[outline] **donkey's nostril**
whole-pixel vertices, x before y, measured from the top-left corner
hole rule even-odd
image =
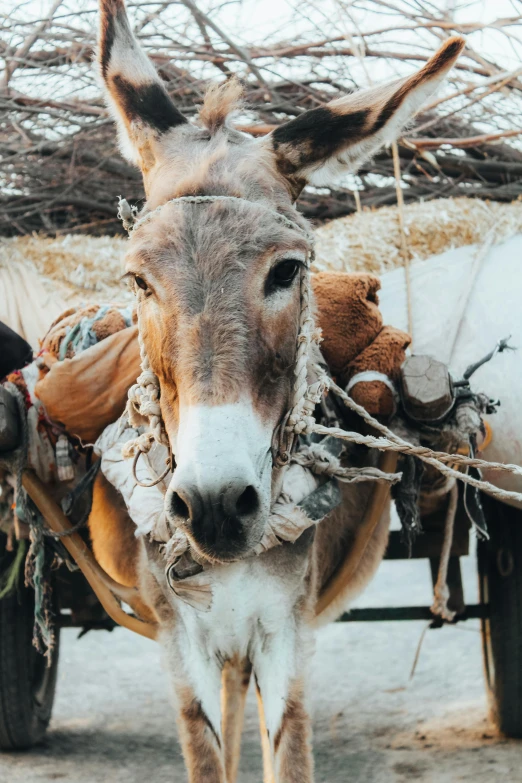
[[[238,498],[236,502],[236,512],[239,517],[245,516],[257,512],[259,508],[259,500],[257,491],[252,485],[248,485]]]
[[[212,475],[206,480],[209,482],[200,487],[189,481],[182,481],[184,475],[178,472],[175,476],[176,484],[170,487],[167,513],[175,525],[183,526],[193,542],[208,556],[228,560],[245,551],[251,528],[255,526],[262,504],[262,498],[254,483],[232,481],[212,483]]]
[[[187,504],[181,497],[177,492],[174,492],[171,499],[171,509],[174,516],[179,517],[186,521],[190,520],[190,512],[189,508]]]

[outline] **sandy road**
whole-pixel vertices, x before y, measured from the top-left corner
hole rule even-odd
[[[514,783],[522,780],[522,743],[498,738],[488,720],[477,621],[426,633],[415,678],[409,681],[410,666],[424,623],[333,624],[318,633],[317,648],[311,671],[317,783],[402,783],[410,780],[425,783],[455,783],[462,780],[477,783]],[[0,755],[0,782],[5,783],[49,783],[56,780],[80,783],[179,783],[185,780],[165,673],[155,644],[121,629],[110,634],[96,631],[77,641],[74,630],[63,632],[58,690],[53,721],[45,745],[25,754]],[[430,600],[428,565],[424,563],[388,563],[384,563],[373,585],[359,601],[359,605],[419,604]],[[262,783],[255,700],[250,692],[243,744],[240,783]],[[466,566],[466,589],[472,599],[475,589],[474,564],[469,557]]]

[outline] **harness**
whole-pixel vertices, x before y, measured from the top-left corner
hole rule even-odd
[[[286,541],[295,541],[306,529],[322,520],[340,501],[340,493],[332,489],[340,481],[348,483],[371,480],[390,485],[401,481],[402,473],[396,473],[396,453],[413,457],[437,469],[445,478],[453,483],[457,480],[502,500],[522,500],[522,494],[501,489],[482,479],[479,472],[482,467],[522,475],[522,467],[490,462],[475,458],[471,448],[471,455],[445,453],[408,442],[372,416],[349,396],[350,386],[346,391],[338,386],[317,359],[317,349],[321,341],[321,331],[316,327],[312,311],[311,266],[314,256],[314,238],[294,209],[293,219],[264,204],[233,196],[182,196],[174,198],[139,218],[134,208],[120,198],[118,214],[129,234],[151,220],[168,204],[189,204],[200,207],[217,202],[240,203],[265,210],[290,230],[299,232],[307,241],[308,251],[306,262],[300,273],[300,314],[291,405],[277,428],[273,453],[273,470],[282,470],[293,461],[328,479],[329,488],[324,484],[296,505],[288,504],[281,490],[273,505],[264,536],[255,553],[259,554]],[[161,415],[159,381],[151,369],[141,334],[138,304],[138,330],[142,372],[128,393],[127,414],[130,425],[137,428],[147,424],[147,429],[123,446],[123,456],[132,457],[135,481],[143,486],[151,487],[161,482],[176,465]],[[314,413],[329,391],[335,394],[347,408],[358,415],[376,434],[364,434],[318,423]],[[392,453],[394,458],[380,465],[384,470],[372,467],[348,468],[342,466],[339,458],[341,449],[332,445],[339,440]],[[186,587],[180,587],[179,581],[186,577],[176,575],[176,565],[190,557],[190,546],[187,535],[178,527],[165,549],[167,557],[167,578],[172,589],[182,597]],[[168,447],[170,452],[164,472],[149,484],[138,481],[136,467],[140,456],[149,452],[155,442]],[[380,516],[380,511],[376,512],[365,539],[367,543]],[[356,380],[376,379],[376,375],[371,373]],[[378,490],[384,504],[387,495]],[[323,441],[318,447],[317,436],[322,436]],[[315,444],[309,436],[315,436]]]
[[[295,541],[305,529],[320,522],[339,501],[338,481],[350,483],[371,480],[377,482],[358,532],[356,541],[345,561],[319,595],[315,614],[323,613],[354,576],[373,534],[388,496],[388,486],[402,479],[402,474],[394,472],[398,454],[417,459],[437,469],[446,480],[447,488],[458,479],[468,487],[483,491],[501,500],[522,500],[522,493],[504,491],[481,479],[479,469],[484,468],[522,475],[522,467],[485,461],[474,457],[472,439],[468,453],[448,453],[413,444],[374,418],[330,378],[314,356],[321,338],[311,311],[310,267],[313,259],[313,238],[296,213],[293,220],[263,204],[246,203],[268,210],[282,223],[306,237],[309,247],[307,262],[300,276],[300,318],[291,406],[279,425],[274,452],[274,468],[283,468],[293,461],[323,478],[316,490],[296,504],[289,503],[281,493],[272,507],[265,533],[254,554],[259,554],[286,541]],[[114,583],[97,563],[85,543],[75,531],[85,518],[85,513],[72,523],[52,499],[43,484],[29,471],[25,471],[28,436],[25,400],[14,387],[22,424],[22,445],[5,464],[16,476],[18,502],[25,503],[27,493],[43,518],[34,522],[35,558],[43,556],[44,517],[50,529],[49,535],[60,540],[81,569],[107,612],[116,622],[150,638],[157,636],[155,626],[128,615],[120,608],[119,599],[132,606],[138,597],[137,590]],[[129,420],[141,429],[126,446],[134,461],[134,473],[140,455],[148,452],[154,443],[170,448],[161,415],[159,381],[151,369],[141,335],[138,309],[138,327],[141,355],[141,374],[130,391],[127,409]],[[190,554],[188,540],[179,527],[164,548],[167,559],[167,578],[173,590],[185,600],[190,600],[191,580],[186,578],[197,572],[187,559]],[[339,401],[338,410],[345,406],[361,418],[374,434],[365,434],[319,423],[315,418],[316,404],[323,411]],[[341,466],[341,441],[382,450],[380,468],[354,468]],[[448,619],[444,558],[447,566],[454,508],[453,502],[449,509],[434,612]],[[164,205],[138,219],[137,210],[121,199],[119,214],[127,230],[136,230],[162,209]],[[246,201],[230,196],[185,196],[173,200],[197,205],[217,201]],[[176,576],[175,569],[181,558],[185,558],[186,575]],[[507,341],[500,341],[493,352],[483,359],[481,363],[507,347]],[[379,376],[362,373],[356,380],[384,380]],[[41,568],[33,582],[42,591]],[[200,584],[203,604],[208,599],[204,584]],[[175,464],[171,454],[164,477]],[[324,419],[329,425],[339,417],[326,415]],[[466,380],[479,363],[467,368]],[[95,472],[89,472],[86,482],[91,483]],[[48,621],[43,617],[42,640]],[[327,390],[337,396],[325,398]],[[459,392],[466,392],[458,381]],[[146,486],[153,487],[160,479]]]

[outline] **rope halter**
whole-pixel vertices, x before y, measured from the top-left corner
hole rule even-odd
[[[216,202],[244,203],[262,208],[289,229],[300,232],[308,242],[309,250],[305,265],[300,271],[300,315],[296,357],[294,386],[291,407],[283,419],[279,434],[279,443],[276,451],[275,464],[279,467],[288,464],[295,435],[311,433],[315,424],[314,409],[329,386],[329,379],[323,369],[311,362],[313,347],[321,342],[321,331],[316,328],[311,307],[311,295],[310,267],[314,257],[314,236],[305,226],[261,202],[254,202],[241,197],[222,195],[204,195],[200,196],[179,196],[168,201],[138,218],[136,207],[131,207],[126,200],[120,197],[118,205],[118,215],[130,236],[141,226],[149,221],[167,205],[172,203],[203,205]],[[148,453],[155,442],[170,446],[161,415],[159,379],[151,370],[142,337],[138,307],[138,334],[142,371],[136,382],[129,391],[126,410],[129,423],[135,427],[148,425],[147,431],[125,444],[124,457],[134,457],[134,479],[143,486],[152,486],[164,478],[173,464],[172,456],[163,475],[150,485],[144,485],[136,478],[136,466],[140,455]],[[315,372],[316,380],[309,384],[309,378]]]
[[[401,438],[354,401],[345,390],[338,387],[314,359],[315,350],[321,340],[320,330],[316,329],[311,304],[310,264],[313,258],[314,238],[305,227],[265,205],[256,203],[271,213],[280,222],[304,235],[310,245],[305,267],[300,271],[300,315],[294,374],[294,384],[291,407],[283,419],[276,436],[279,440],[274,459],[274,469],[290,463],[295,436],[315,433],[380,450],[409,454],[434,467],[446,478],[454,482],[458,479],[501,500],[522,500],[522,493],[500,489],[488,482],[458,470],[457,466],[482,467],[522,475],[522,468],[434,451],[423,446],[415,446]],[[134,456],[133,473],[137,484],[150,487],[160,482],[174,466],[171,450],[164,473],[150,484],[142,484],[135,475],[139,455],[149,452],[154,442],[170,446],[161,415],[159,380],[151,370],[141,333],[138,308],[138,330],[142,370],[137,382],[129,391],[127,409],[129,422],[134,426],[148,425],[148,430],[125,444],[123,456]],[[304,529],[315,523],[296,505],[286,504],[281,491],[268,519],[264,536],[255,553],[260,553],[285,541],[295,541]],[[394,483],[402,478],[402,474],[382,472],[373,468],[345,468],[338,460],[326,459],[316,450],[309,448],[306,453],[294,454],[293,459],[318,475],[332,476],[341,481],[359,481],[374,480]],[[179,597],[204,611],[211,607],[212,591],[210,582],[193,585],[170,579],[173,562],[191,549],[185,531],[178,528],[166,548],[168,554],[167,577],[170,586]],[[314,417],[314,409],[329,388],[346,406],[370,426],[377,435],[367,435],[318,424]],[[448,608],[447,567],[452,537],[457,495],[455,485],[452,490],[445,528],[444,543],[432,612],[446,620],[452,620],[453,614]],[[162,209],[164,204],[140,218],[127,202],[120,198],[119,213],[127,232],[135,231]],[[218,201],[247,201],[233,196],[182,196],[166,202],[202,204]]]

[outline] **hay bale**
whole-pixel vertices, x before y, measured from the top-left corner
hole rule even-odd
[[[21,265],[37,271],[42,278],[47,289],[60,294],[70,304],[79,304],[87,302],[104,303],[113,301],[124,302],[129,301],[132,296],[120,279],[123,272],[123,258],[125,251],[125,242],[123,238],[106,236],[94,237],[83,235],[68,235],[55,238],[32,236],[2,238],[0,242],[0,267],[13,267]]]
[[[480,244],[493,227],[500,228],[495,242],[522,230],[522,202],[518,201],[508,204],[468,198],[442,199],[406,205],[404,209],[405,225],[408,246],[413,262],[423,260],[451,249],[473,244]],[[397,207],[383,207],[376,210],[368,210],[335,220],[316,230],[317,245],[314,269],[318,271],[368,272],[379,274],[403,266]]]

